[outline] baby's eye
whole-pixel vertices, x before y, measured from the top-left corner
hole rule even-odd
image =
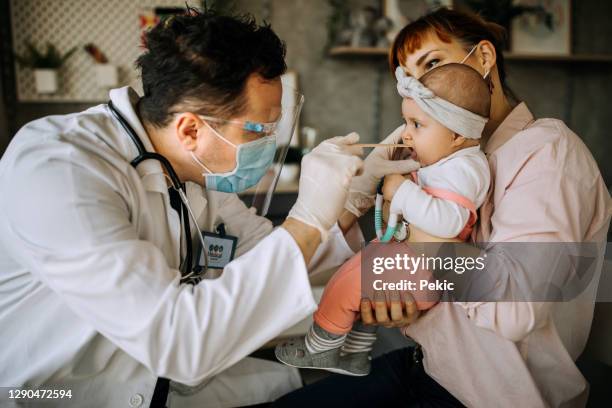
[[[413,125],[415,129],[417,129],[421,127],[421,124],[419,122],[415,121],[413,121]]]
[[[440,61],[439,59],[430,59],[425,65],[426,69],[429,70],[436,66]]]

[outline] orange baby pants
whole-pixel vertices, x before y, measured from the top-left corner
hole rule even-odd
[[[362,295],[361,288],[361,250],[342,265],[332,277],[326,286],[317,310],[313,316],[315,323],[328,332],[339,335],[349,333],[354,322],[359,316]],[[430,292],[426,293],[421,292],[417,293],[412,293],[418,310],[425,310],[434,306],[438,301],[431,301],[437,297]],[[432,275],[427,271],[420,271],[421,273],[426,272],[428,278]]]

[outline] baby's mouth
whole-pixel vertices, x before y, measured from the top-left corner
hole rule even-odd
[[[412,140],[408,139],[409,140],[405,139],[401,142],[405,145],[410,147],[410,154],[409,158],[414,160],[417,161],[418,161],[418,157],[416,152],[415,150],[414,143]]]

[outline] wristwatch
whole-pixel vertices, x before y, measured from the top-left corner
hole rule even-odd
[[[406,220],[402,220],[398,226],[393,236],[396,241],[401,242],[409,238],[409,224]]]

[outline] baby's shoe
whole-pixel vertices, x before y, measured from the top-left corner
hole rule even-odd
[[[339,354],[339,367],[342,372],[348,375],[357,376],[365,376],[369,374],[371,369],[371,356],[369,351],[354,353],[347,353],[341,350]]]
[[[332,371],[338,366],[339,347],[318,353],[310,353],[307,348],[305,342],[305,338],[302,336],[287,340],[279,344],[275,349],[275,357],[281,362],[286,365],[299,368],[322,369]]]
[[[369,374],[369,364],[365,367],[362,358],[351,357],[342,362],[340,358],[340,347],[335,348],[318,353],[311,353],[307,350],[304,337],[298,337],[283,342],[276,347],[275,354],[278,360],[286,365],[299,368],[320,369],[340,374],[355,376],[363,376]],[[364,354],[362,353],[353,353],[356,354]]]

